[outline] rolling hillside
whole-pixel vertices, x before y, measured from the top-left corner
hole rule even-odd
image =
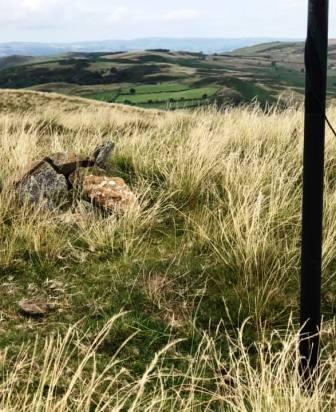
[[[206,55],[202,53],[176,52],[165,50],[150,50],[141,52],[111,53],[74,53],[32,62],[24,58],[0,59],[0,88],[27,88],[40,91],[55,92],[85,97],[108,102],[115,102],[147,108],[171,109],[196,107],[213,104],[221,106],[244,104],[257,100],[263,107],[277,102],[302,101],[305,79],[303,60],[304,44],[300,43],[274,42],[237,50],[231,53]],[[336,93],[336,42],[331,40],[330,49],[328,95],[332,99]]]

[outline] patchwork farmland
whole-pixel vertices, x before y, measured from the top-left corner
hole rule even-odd
[[[118,103],[146,108],[171,109],[196,107],[214,105],[218,107],[247,104],[255,100],[263,107],[275,104],[302,102],[305,82],[303,50],[303,43],[274,42],[237,50],[231,53],[207,55],[202,53],[176,52],[165,50],[152,50],[133,52],[95,53],[72,53],[54,57],[40,58],[25,57],[0,59],[0,88],[9,89],[27,89],[46,92],[55,92],[113,103]],[[336,95],[336,42],[330,42],[328,93],[329,99]]]

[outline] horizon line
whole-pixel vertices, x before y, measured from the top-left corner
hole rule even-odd
[[[55,41],[51,40],[47,41],[34,41],[16,40],[0,41],[0,44],[18,43],[25,44],[62,44],[85,43],[96,43],[101,42],[116,41],[129,42],[143,40],[153,40],[157,39],[168,40],[226,40],[264,40],[287,41],[304,41],[304,38],[294,37],[255,36],[251,37],[180,37],[151,36],[147,37],[136,37],[128,39],[126,38],[108,38],[97,40],[87,40],[59,41]],[[333,37],[329,38],[333,40]]]

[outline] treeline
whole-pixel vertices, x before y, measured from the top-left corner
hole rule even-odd
[[[55,68],[41,67],[42,66],[30,67],[27,71],[27,67],[17,67],[0,71],[0,88],[21,88],[30,87],[46,83],[52,83],[63,82],[81,85],[109,84],[113,83],[128,82],[132,83],[139,82],[143,82],[145,76],[156,74],[160,74],[160,68],[152,64],[145,64],[137,66],[121,68],[110,67],[112,68],[98,71],[88,70],[89,63],[81,60],[67,60]]]

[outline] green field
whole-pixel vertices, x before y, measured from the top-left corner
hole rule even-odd
[[[176,92],[181,91],[188,90],[189,86],[187,84],[173,83],[166,83],[168,82],[160,84],[154,85],[141,85],[133,87],[137,95],[138,94],[160,93],[163,92]],[[122,95],[128,95],[130,94],[130,90],[132,87],[126,88],[128,87],[122,87],[120,93]]]
[[[163,84],[151,85],[126,86],[112,90],[88,94],[84,97],[107,102],[113,102],[125,104],[140,105],[144,107],[167,109],[185,108],[203,105],[209,103],[209,101],[216,94],[218,87],[212,86],[206,87],[190,88],[187,84],[173,83],[161,83]]]
[[[119,95],[116,101],[118,103],[127,103],[138,104],[156,102],[160,103],[164,102],[186,100],[200,100],[209,98],[215,94],[218,88],[212,87],[204,87],[202,88],[198,88],[180,91],[172,92],[166,91],[156,92],[144,94],[137,94]]]
[[[162,83],[164,84],[146,85],[132,85],[119,87],[117,86],[112,90],[95,93],[85,94],[85,97],[92,98],[92,99],[110,102],[116,102],[118,98],[122,101],[125,98],[130,100],[129,97],[135,95],[141,95],[156,94],[164,92],[171,93],[189,90],[189,86],[185,84],[173,83]]]

